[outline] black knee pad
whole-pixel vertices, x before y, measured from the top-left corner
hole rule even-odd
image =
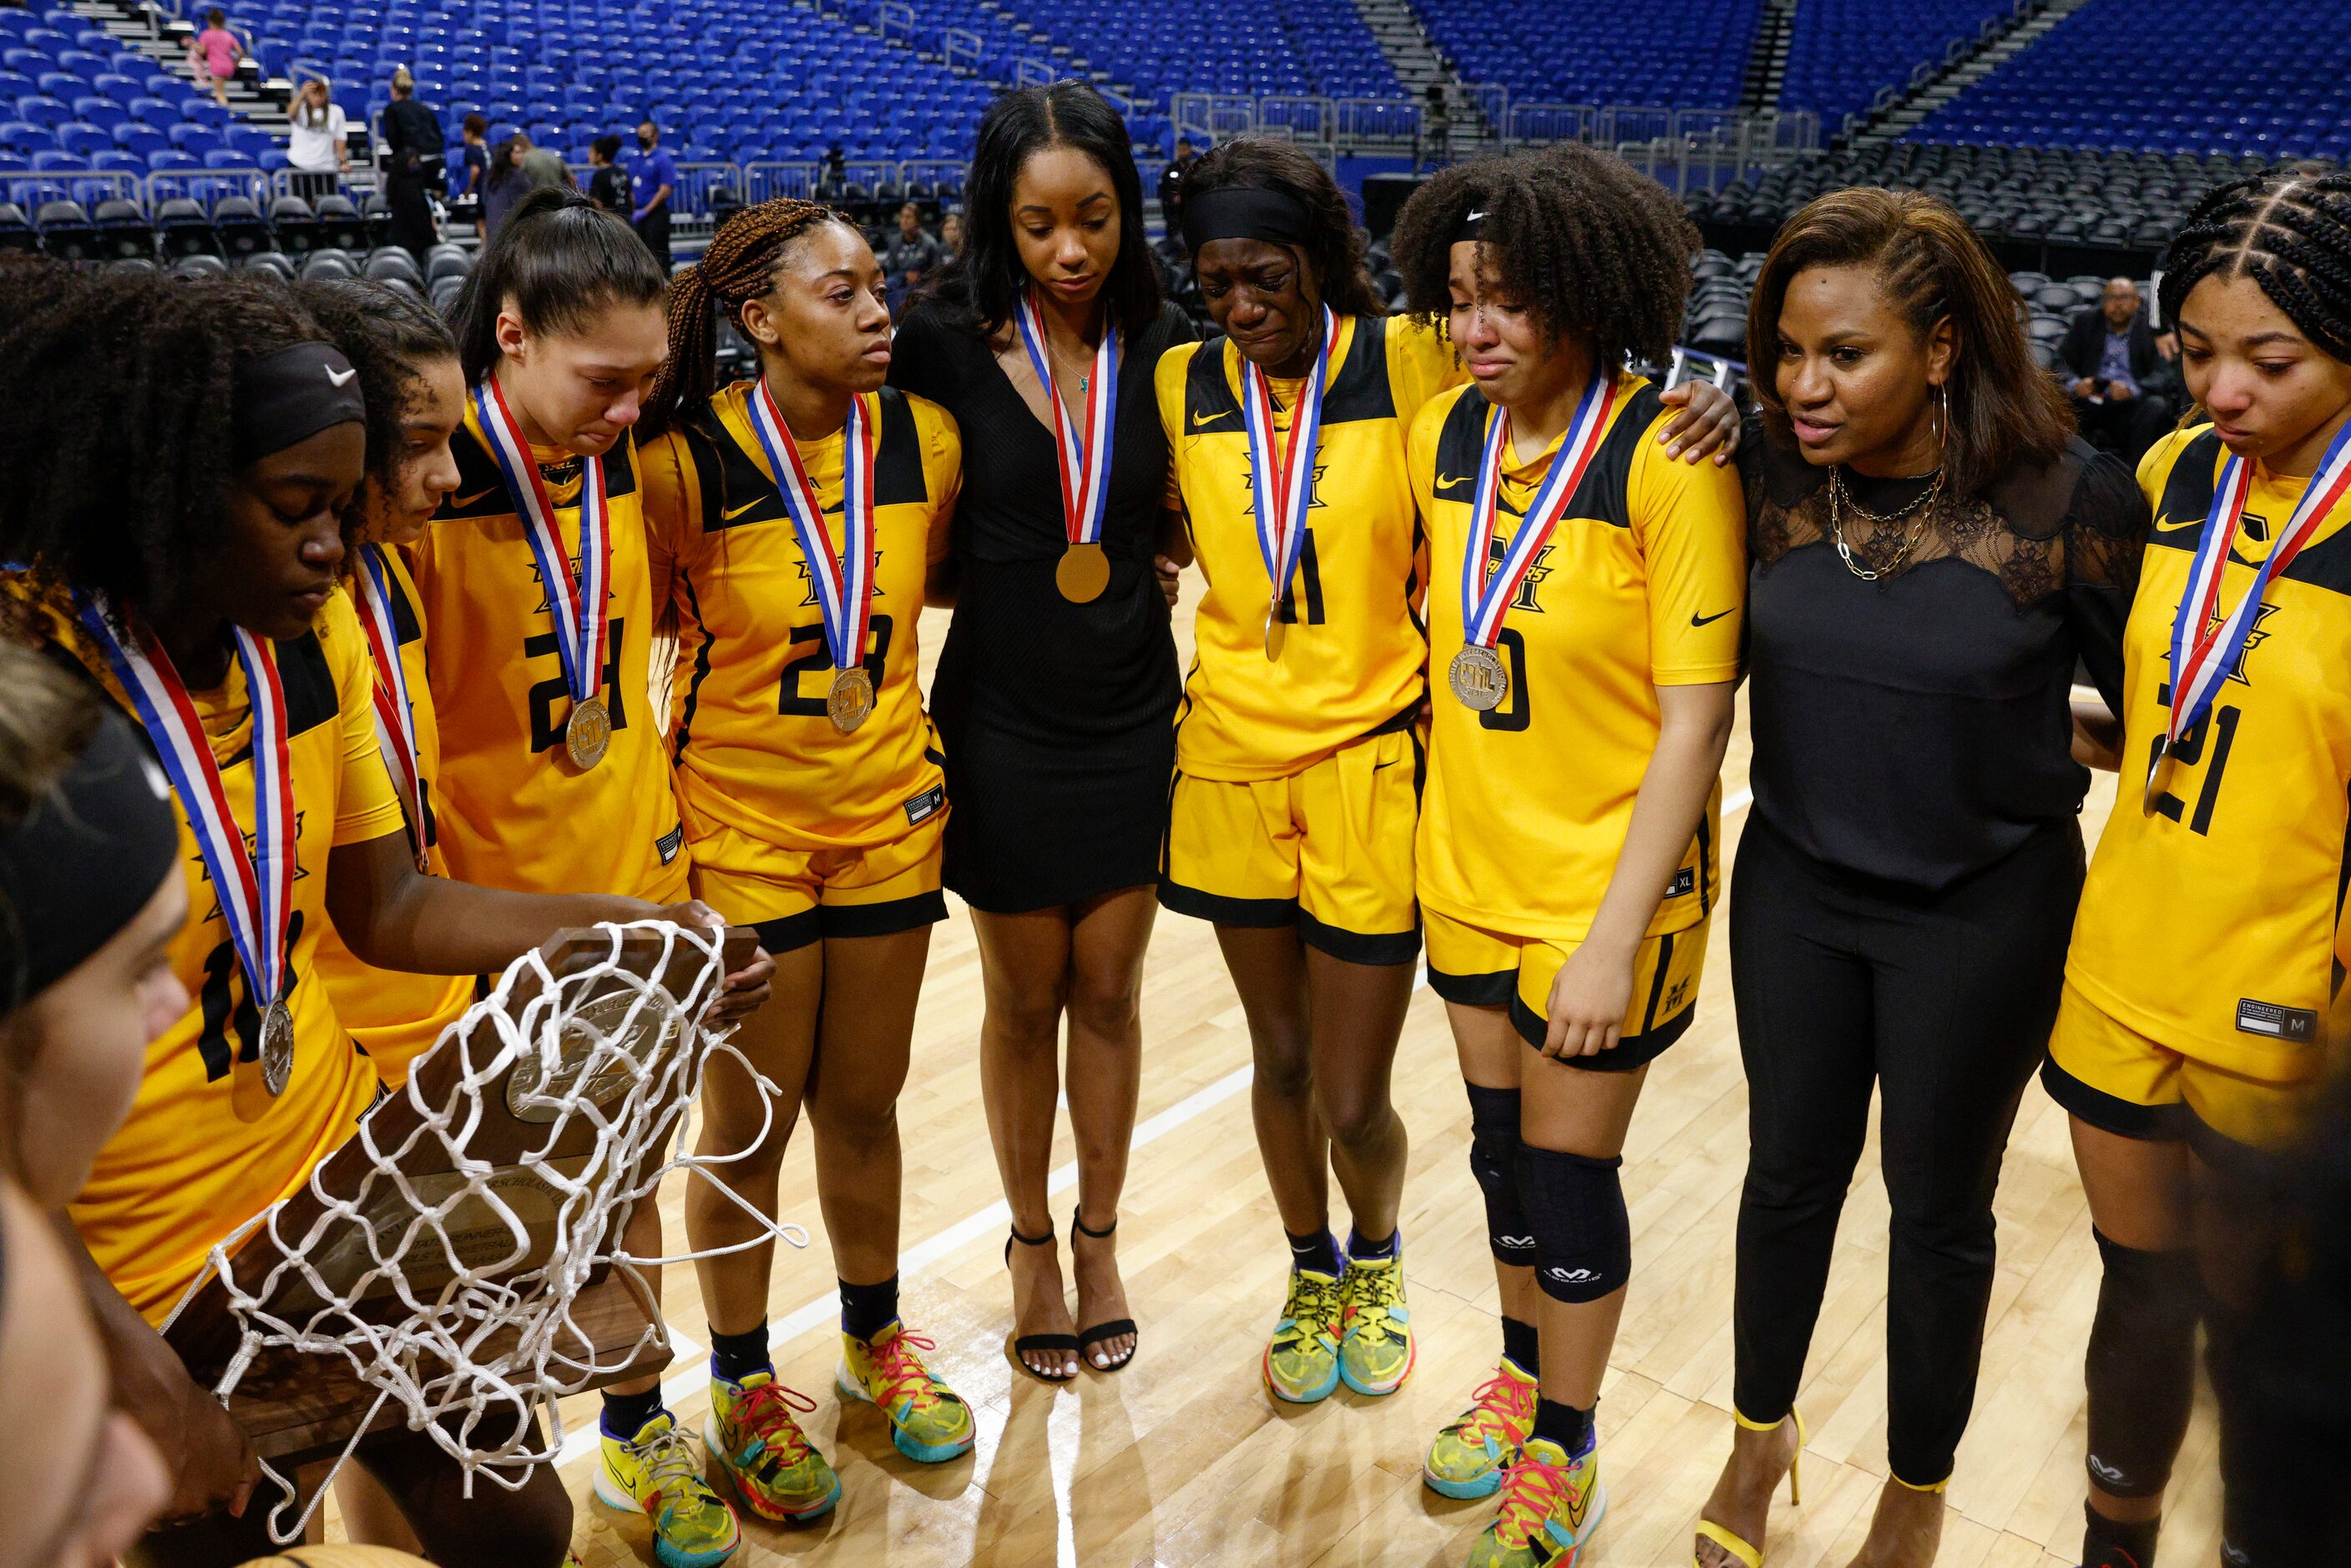
[[[2117,1498],[2158,1496],[2165,1488],[2188,1426],[2193,1397],[2195,1333],[2204,1298],[2192,1249],[2150,1252],[2122,1247],[2093,1230],[2104,1265],[2101,1286],[2085,1361],[2088,1414],[2087,1472],[2096,1488]]]
[[[1605,1297],[1628,1282],[1631,1260],[1629,1220],[1621,1188],[1621,1157],[1604,1160],[1521,1145],[1519,1156],[1520,1186],[1532,1223],[1539,1256],[1535,1277],[1543,1293],[1562,1302],[1587,1302]]]
[[[1485,1198],[1490,1250],[1497,1262],[1516,1267],[1533,1267],[1538,1258],[1535,1239],[1519,1190],[1518,1160],[1520,1139],[1520,1092],[1472,1085],[1466,1085],[1471,1105],[1473,1138],[1469,1164]]]

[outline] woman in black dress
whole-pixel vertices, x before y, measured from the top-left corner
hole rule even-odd
[[[1051,1382],[1124,1365],[1136,1345],[1110,1239],[1128,1159],[1140,1070],[1139,983],[1152,921],[1180,678],[1155,558],[1181,534],[1168,507],[1169,454],[1156,409],[1152,372],[1163,350],[1196,335],[1181,310],[1162,301],[1144,233],[1139,182],[1123,121],[1091,87],[1069,81],[1008,93],[984,117],[968,181],[969,246],[898,329],[891,382],[946,406],[960,423],[965,455],[951,592],[956,608],[931,696],[946,754],[946,883],[972,907],[986,988],[981,1081],[1012,1224],[1017,1350],[1023,1368]],[[1081,1176],[1072,1240],[1079,1312],[1069,1316],[1047,1197],[1062,1015],[1069,1019],[1069,1099]]]
[[[1892,1209],[1886,1254],[1887,1479],[1857,1563],[1922,1566],[1934,1559],[1955,1451],[1970,1411],[1994,1268],[1993,1199],[2009,1131],[2054,1021],[2085,860],[2077,815],[2089,775],[2073,758],[2070,689],[2078,660],[2113,709],[2121,703],[2122,637],[2149,517],[2129,471],[2075,438],[2063,394],[2032,360],[2011,284],[1955,210],[1925,195],[1859,188],[1823,196],[1788,222],[1760,273],[1750,310],[1750,350],[1762,425],[1740,449],[1750,520],[1749,668],[1754,801],[1731,883],[1729,948],[1742,1055],[1750,1088],[1750,1153],[1736,1236],[1734,1449],[1700,1518],[1697,1568],[1750,1568],[1761,1557],[1769,1500],[1804,1443],[1794,1404],[1874,1092],[1881,1097],[1882,1166]]]

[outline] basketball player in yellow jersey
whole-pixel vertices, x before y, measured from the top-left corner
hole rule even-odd
[[[2342,910],[2351,768],[2351,178],[2276,172],[2220,186],[2190,214],[2167,257],[2161,305],[2181,333],[2183,373],[2201,421],[2151,448],[2138,472],[2155,518],[2126,636],[2119,796],[2091,861],[2043,1082],[2067,1112],[2105,1271],[2088,1353],[2087,1564],[2154,1562],[2163,1492],[2189,1415],[2199,1299],[2203,1296],[2215,1385],[2226,1389],[2241,1332],[2233,1293],[2262,1269],[2257,1205],[2231,1197],[2293,1131],[2320,1073],[2344,1046]],[[2223,1398],[2224,1560],[2260,1563],[2313,1558],[2253,1547],[2265,1521],[2243,1496],[2250,1477],[2226,1434],[2233,1411]],[[2199,1291],[2195,1204],[2231,1216],[2224,1246],[2205,1230]]]
[[[739,1203],[774,1217],[785,1142],[804,1097],[814,1129],[817,1180],[843,1303],[840,1392],[882,1409],[900,1453],[935,1464],[968,1452],[976,1435],[970,1408],[929,1371],[899,1314],[897,1262],[902,1163],[895,1117],[932,925],[944,918],[940,831],[947,815],[940,755],[917,682],[917,624],[932,568],[946,560],[961,460],[956,423],[932,402],[883,386],[893,342],[882,270],[858,230],[827,207],[778,199],[733,216],[671,295],[671,356],[652,398],[642,465],[653,550],[680,624],[674,758],[696,893],[758,929],[781,974],[778,998],[736,1035],[736,1044],[784,1096],[772,1109],[731,1061],[705,1077],[704,1150],[735,1194],[689,1190],[687,1232],[696,1252],[747,1248],[698,1262],[713,1350],[708,1443],[746,1505],[769,1520],[810,1520],[835,1505],[840,1479],[800,1427],[769,1357],[766,1315],[774,1249]],[[716,322],[722,313],[758,351],[761,376],[715,392]]]
[[[1363,272],[1363,245],[1335,181],[1288,144],[1241,138],[1194,161],[1186,175],[1185,228],[1204,298],[1224,340],[1172,349],[1158,361],[1156,390],[1194,549],[1209,584],[1196,621],[1197,653],[1177,722],[1177,761],[1159,893],[1168,908],[1213,921],[1249,1021],[1258,1070],[1252,1087],[1258,1137],[1291,1250],[1287,1297],[1261,1368],[1277,1398],[1311,1403],[1346,1385],[1374,1396],[1399,1387],[1414,1362],[1395,1224],[1406,1145],[1387,1087],[1420,938],[1412,855],[1423,769],[1425,545],[1405,464],[1405,428],[1431,395],[1464,379],[1451,345],[1427,322],[1386,319]],[[1354,1226],[1343,1255],[1329,1228],[1328,1169],[1335,1167]]]
[[[462,422],[465,390],[454,340],[440,318],[421,303],[392,290],[349,280],[300,283],[296,291],[358,371],[368,406],[368,474],[356,500],[361,520],[357,569],[338,591],[350,597],[375,677],[378,740],[422,865],[446,875],[437,846],[432,797],[439,762],[438,727],[430,689],[422,609],[404,556],[459,479],[450,441]],[[474,998],[473,977],[414,975],[361,965],[330,925],[322,933],[318,968],[340,1019],[389,1089],[403,1084],[411,1066]],[[400,703],[410,716],[404,730],[392,716]],[[398,659],[397,674],[378,661],[382,653]]]
[[[611,884],[663,904],[687,896],[687,861],[664,743],[669,658],[653,654],[656,619],[632,428],[665,353],[665,278],[623,222],[567,190],[532,192],[504,222],[468,277],[453,312],[469,396],[465,425],[455,443],[460,482],[413,552],[442,747],[435,826],[452,874],[529,891]],[[650,1376],[605,1389],[600,1496],[648,1513],[664,1568],[706,1568],[734,1552],[740,1529],[731,1507],[711,1489]],[[624,1243],[639,1257],[661,1256],[659,1209],[644,1204],[633,1214]]]
[[[1607,1506],[1597,1469],[1593,1408],[1631,1267],[1629,1226],[1619,1181],[1622,1146],[1648,1063],[1688,1027],[1716,890],[1717,776],[1730,726],[1744,586],[1743,507],[1735,474],[1668,461],[1649,435],[1664,417],[1655,388],[1621,366],[1666,357],[1680,321],[1697,239],[1675,198],[1613,157],[1566,146],[1459,165],[1437,175],[1405,204],[1393,246],[1416,316],[1444,317],[1475,384],[1437,396],[1413,423],[1407,461],[1431,539],[1430,640],[1435,715],[1416,860],[1431,985],[1445,999],[1474,1105],[1473,1134],[1506,1313],[1540,1329],[1534,1416],[1501,1482],[1499,1515],[1469,1554],[1473,1568],[1526,1568],[1571,1557],[1590,1539]],[[1433,1447],[1425,1473],[1433,1485],[1473,1474],[1517,1429],[1503,1413],[1525,1399],[1491,1385]],[[1507,1364],[1496,1383],[1526,1382]]]

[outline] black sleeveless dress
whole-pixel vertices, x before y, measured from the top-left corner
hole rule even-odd
[[[1182,690],[1168,611],[1151,566],[1168,485],[1169,453],[1156,407],[1153,371],[1163,350],[1196,334],[1181,309],[1167,304],[1151,327],[1127,344],[1120,366],[1113,455],[1102,539],[1112,580],[1099,599],[1079,605],[1062,599],[1053,577],[1066,543],[1054,439],[1004,374],[987,343],[925,306],[912,310],[896,332],[891,383],[944,405],[960,425],[964,476],[953,533],[961,578],[957,604],[936,671],[930,706],[945,747],[950,815],[946,831],[944,882],[975,908],[999,914],[1040,910],[1155,881],[1174,761],[1173,714]]]

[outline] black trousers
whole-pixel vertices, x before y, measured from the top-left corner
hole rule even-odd
[[[671,215],[668,204],[664,202],[634,224],[635,230],[652,253],[665,277],[669,275],[673,267],[670,237]]]
[[[1794,1400],[1827,1281],[1841,1207],[1865,1142],[1873,1087],[1882,1094],[1881,1163],[1892,1206],[1887,1290],[1888,1460],[1896,1477],[1922,1488],[1947,1479],[1971,1406],[1995,1259],[1993,1202],[2003,1151],[2024,1088],[2042,1059],[2059,1001],[2064,956],[2085,869],[2081,836],[2072,821],[2042,831],[2003,860],[1937,894],[1865,878],[1812,860],[1759,818],[1750,818],[1738,856],[1729,913],[1730,954],[1741,1050],[1750,1089],[1750,1155],[1737,1230],[1735,1401],[1750,1421],[1779,1421]]]
[[[423,175],[415,172],[396,170],[389,173],[385,183],[392,243],[409,251],[422,267],[437,235]]]

